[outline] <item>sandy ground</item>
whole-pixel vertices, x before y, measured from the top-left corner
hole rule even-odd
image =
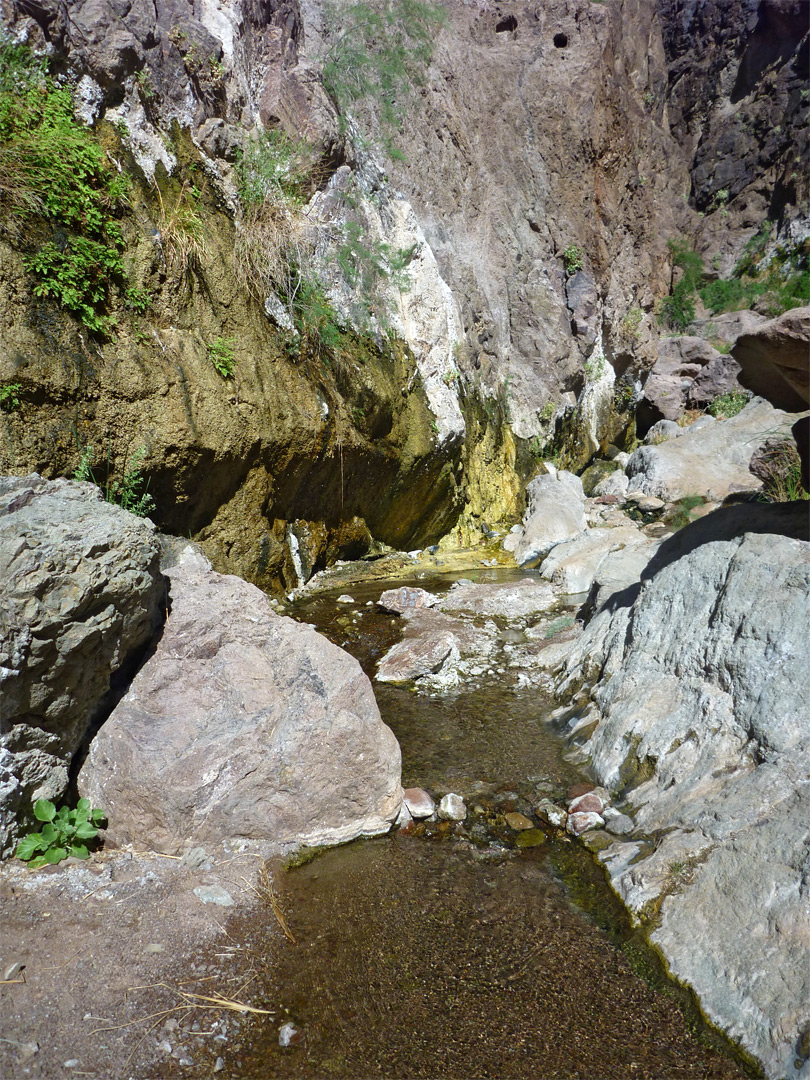
[[[261,969],[272,960],[272,942],[284,940],[270,906],[255,893],[260,860],[252,855],[219,854],[205,859],[198,848],[186,862],[153,854],[102,851],[83,864],[75,860],[34,872],[15,860],[0,867],[0,1075],[1,1079],[92,1077],[102,1080],[160,1080],[177,1076],[226,1078],[238,1069],[239,1033],[246,1014],[186,995],[221,996],[240,1005],[265,1006],[257,1000]],[[261,948],[252,949],[251,925],[261,937]],[[240,929],[235,937],[227,927],[233,916]],[[212,898],[234,901],[226,907]]]

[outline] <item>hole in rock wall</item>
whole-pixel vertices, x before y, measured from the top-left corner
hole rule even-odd
[[[517,20],[515,16],[511,15],[500,20],[496,25],[495,29],[496,33],[503,33],[515,31],[517,28]]]
[[[560,32],[554,35],[553,43],[556,48],[563,48],[567,47],[568,43],[568,38],[566,34]]]

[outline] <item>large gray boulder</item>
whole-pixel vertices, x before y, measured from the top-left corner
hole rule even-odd
[[[737,339],[732,354],[742,368],[740,379],[742,384],[780,408],[795,411],[806,409],[810,403],[810,306],[790,310]]]
[[[241,579],[214,573],[205,559],[190,546],[166,572],[170,583],[170,614],[157,647],[95,739],[79,777],[79,790],[107,812],[112,840],[175,854],[188,845],[244,840],[260,841],[277,848],[293,844],[330,844],[387,831],[402,805],[400,750],[392,731],[382,723],[370,683],[356,660],[309,627],[275,615],[265,594]]]
[[[582,749],[598,782],[632,804],[637,831],[658,843],[614,842],[600,855],[618,892],[641,922],[658,914],[652,939],[661,949],[672,972],[695,989],[707,1014],[763,1062],[769,1077],[807,1075],[794,1069],[796,1043],[810,1019],[810,969],[806,963],[810,926],[807,825],[810,815],[810,652],[810,547],[806,509],[795,504],[784,507],[746,505],[721,509],[664,541],[642,574],[641,585],[609,593],[564,663],[556,689],[565,701],[579,694],[577,723],[594,725]]]
[[[640,433],[644,434],[654,424],[661,420],[676,421],[685,411],[689,394],[696,380],[708,365],[714,365],[713,370],[720,370],[716,365],[725,358],[703,338],[692,336],[677,336],[660,340],[656,362],[651,370],[644,386],[643,395],[637,407],[637,421]],[[735,364],[732,373],[732,382],[736,373]]]
[[[0,785],[0,854],[10,854],[20,827],[26,832],[32,804],[39,796],[59,801],[67,787],[69,766],[111,687],[111,679],[152,637],[165,611],[165,588],[159,568],[159,548],[153,524],[105,502],[96,486],[64,480],[46,481],[35,475],[0,478]]]
[[[573,538],[586,528],[584,493],[581,478],[548,465],[549,472],[533,479],[527,487],[527,508],[520,527],[505,538],[503,545],[505,550],[512,552],[518,565],[529,567],[534,565],[558,543]]]
[[[692,426],[679,438],[656,445],[642,446],[632,454],[626,468],[631,488],[672,502],[688,494],[698,494],[715,501],[721,501],[733,492],[757,491],[762,483],[750,470],[749,465],[754,454],[769,438],[781,434],[788,435],[795,416],[777,410],[761,399],[754,399],[737,415],[726,420]]]

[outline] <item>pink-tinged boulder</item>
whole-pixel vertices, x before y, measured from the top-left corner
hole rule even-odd
[[[218,574],[189,546],[168,573],[171,609],[161,640],[92,744],[79,778],[80,791],[108,813],[111,839],[173,854],[188,845],[247,839],[280,845],[336,843],[388,830],[401,808],[400,750],[392,731],[382,723],[370,683],[355,660],[309,627],[274,614],[266,595],[239,578]]]
[[[436,804],[430,794],[421,788],[416,787],[405,789],[403,793],[404,803],[412,817],[416,819],[421,819],[430,817],[436,811]]]
[[[601,814],[606,804],[604,800],[598,795],[593,792],[582,795],[570,802],[568,810],[570,815],[579,812],[592,812],[597,814]]]
[[[568,832],[573,835],[578,836],[589,830],[604,827],[605,822],[599,813],[592,812],[577,812],[569,814],[566,827]]]

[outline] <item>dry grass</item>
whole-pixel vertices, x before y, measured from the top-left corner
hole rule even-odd
[[[198,209],[199,196],[195,195],[188,183],[184,181],[173,205],[167,205],[157,185],[153,185],[159,203],[158,228],[161,243],[166,261],[184,274],[192,267],[199,268],[207,254],[204,223]]]
[[[291,303],[296,290],[300,267],[304,265],[311,225],[303,211],[280,195],[271,194],[260,204],[248,207],[241,222],[235,248],[237,271],[247,290],[261,303],[272,293],[278,293]]]

